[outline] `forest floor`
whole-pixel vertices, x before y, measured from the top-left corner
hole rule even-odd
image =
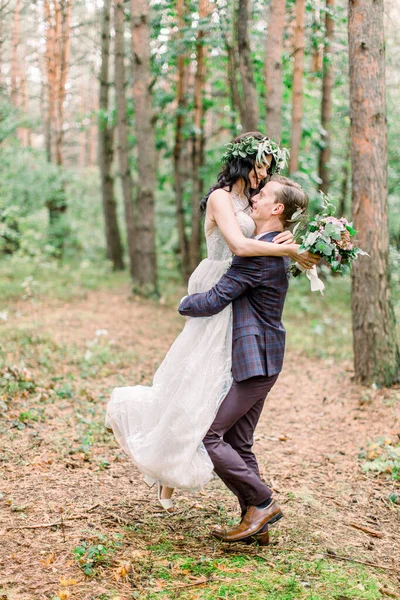
[[[255,449],[265,481],[271,485],[284,511],[284,519],[271,528],[271,546],[263,548],[254,545],[222,544],[208,536],[209,528],[216,523],[233,523],[237,515],[235,498],[215,479],[201,494],[177,493],[175,514],[167,515],[155,502],[155,492],[144,485],[139,474],[104,428],[104,408],[111,389],[117,385],[147,383],[183,324],[174,306],[130,297],[127,285],[116,289],[90,291],[85,297],[68,300],[14,301],[0,323],[3,368],[0,374],[0,432],[2,439],[0,454],[0,600],[42,600],[215,599],[339,599],[400,598],[400,493],[398,475],[363,472],[361,452],[372,460],[400,443],[400,389],[368,389],[352,384],[351,363],[331,358],[315,358],[289,347],[283,372],[268,399],[257,430]]]

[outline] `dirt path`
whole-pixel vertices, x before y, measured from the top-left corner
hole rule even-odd
[[[148,548],[156,548],[198,556],[219,556],[229,551],[207,537],[209,525],[233,517],[236,510],[234,498],[216,480],[201,494],[178,493],[176,514],[171,518],[160,512],[136,471],[102,427],[104,402],[113,386],[123,383],[149,383],[152,374],[183,324],[174,308],[128,299],[124,290],[91,293],[84,301],[46,305],[19,304],[2,327],[7,340],[7,359],[17,365],[22,355],[37,386],[33,393],[17,391],[12,401],[3,397],[7,405],[1,427],[2,438],[0,492],[0,598],[9,600],[44,599],[147,598],[149,586],[159,586],[157,598],[170,598],[148,573],[155,569]],[[257,432],[255,448],[265,480],[271,484],[285,509],[285,517],[272,532],[273,547],[262,552],[290,549],[314,560],[331,553],[387,567],[378,571],[382,596],[400,597],[395,591],[400,585],[400,509],[388,498],[399,491],[399,484],[386,477],[362,474],[358,453],[381,435],[398,442],[400,435],[400,390],[366,390],[351,383],[351,366],[306,358],[299,353],[287,353],[284,369],[266,404]],[[91,544],[102,544],[113,559],[107,563],[99,558],[96,578],[84,577],[72,550]],[[194,589],[189,597],[203,597]]]

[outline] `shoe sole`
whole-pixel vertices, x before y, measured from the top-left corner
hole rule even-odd
[[[283,513],[281,512],[278,513],[278,514],[273,517],[272,518],[271,520],[266,523],[269,525],[271,525],[275,523],[283,517]],[[263,527],[265,526],[264,524]]]

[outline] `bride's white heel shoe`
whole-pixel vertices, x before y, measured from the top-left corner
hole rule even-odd
[[[164,509],[166,512],[171,513],[173,512],[173,502],[171,499],[167,499],[161,498],[162,486],[159,481],[157,482],[158,486],[158,500],[160,504]]]
[[[143,479],[145,483],[149,488],[153,487],[157,480],[148,475],[144,475]]]

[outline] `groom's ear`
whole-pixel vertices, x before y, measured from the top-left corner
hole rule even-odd
[[[273,207],[272,210],[272,214],[277,215],[277,216],[283,214],[285,209],[285,208],[284,204],[279,202],[275,202]]]

